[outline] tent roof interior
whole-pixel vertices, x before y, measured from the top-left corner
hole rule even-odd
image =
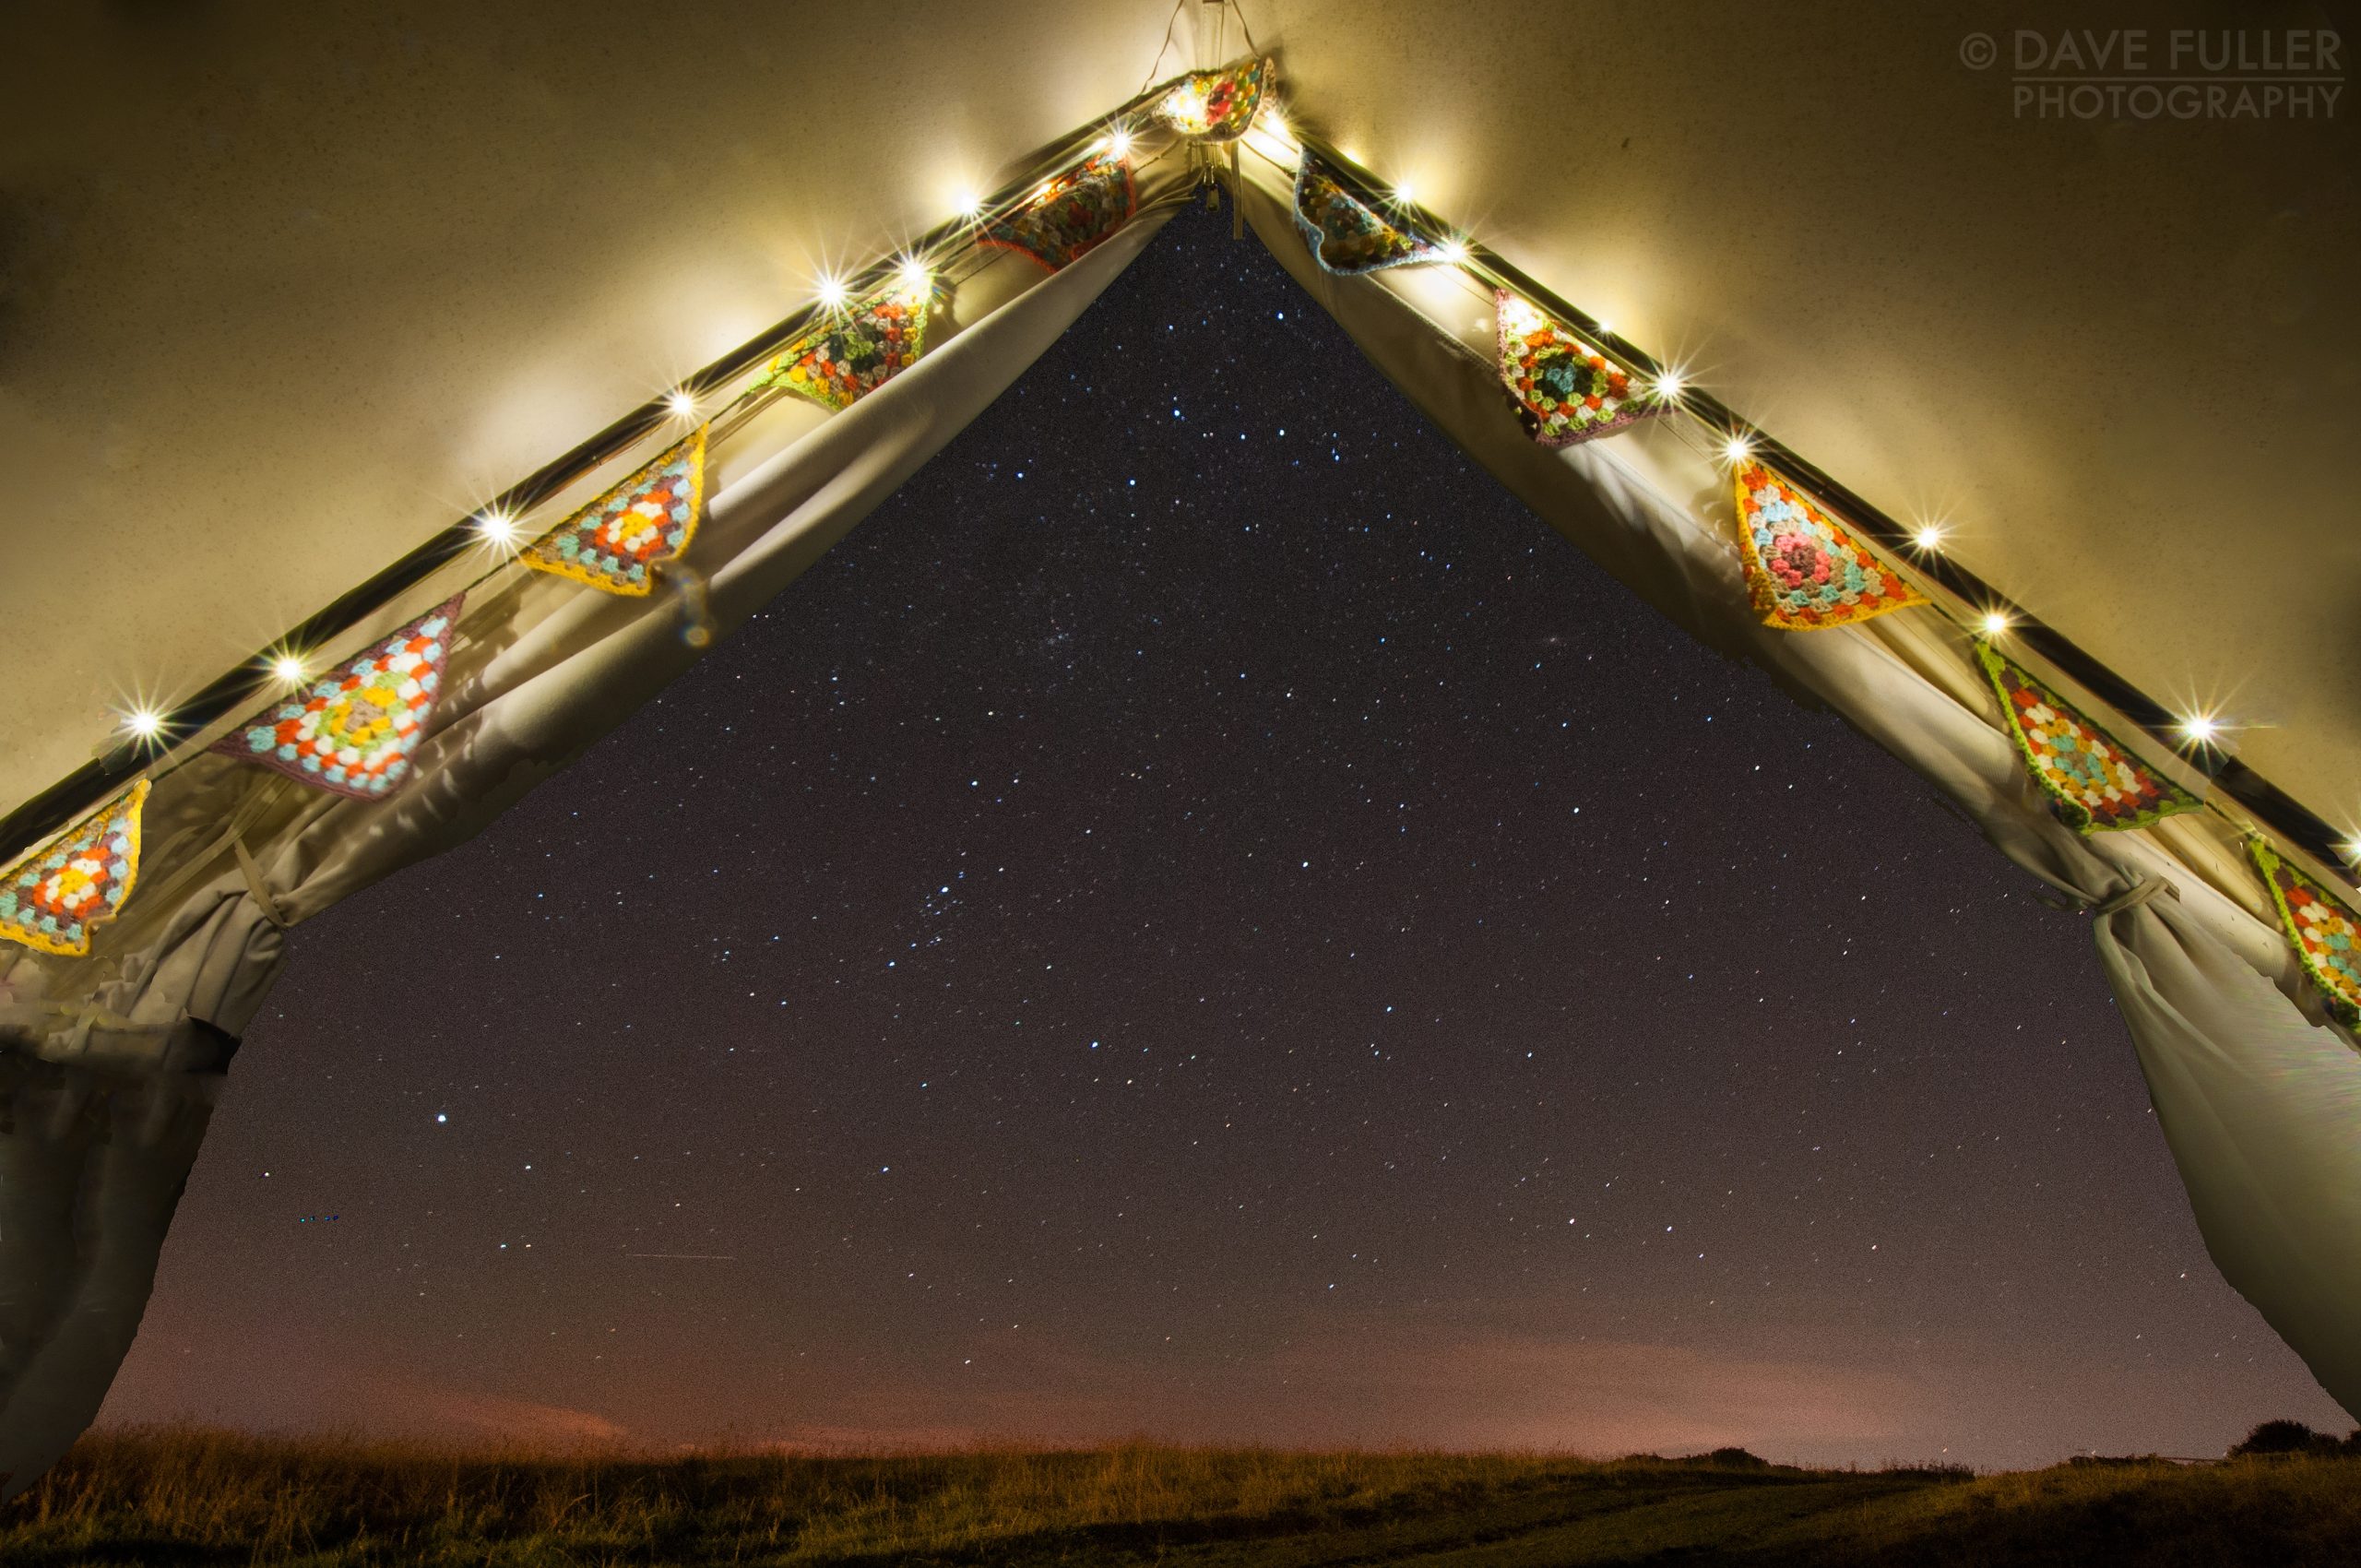
[[[0,615],[20,636],[0,709],[0,812],[89,759],[122,702],[184,695],[515,480],[808,299],[813,276],[923,231],[1019,156],[1136,93],[1167,31],[1163,1],[793,8],[746,0],[668,9],[599,0],[292,8],[233,0],[201,7],[86,4],[18,37],[18,129],[0,148],[8,286],[0,304],[0,445],[17,484]],[[1853,0],[1809,7],[1634,6],[1479,0],[1441,13],[1410,0],[1252,0],[1245,18],[1281,64],[1291,113],[1733,406],[1896,518],[1940,517],[1955,557],[2158,699],[2229,714],[2244,760],[2343,830],[2361,826],[2361,545],[2343,460],[2361,401],[2361,197],[2355,119],[2041,120],[2012,107],[2012,13],[1918,11]],[[2216,7],[2176,3],[2126,15],[2161,54],[2171,29],[2225,26]],[[2331,26],[2313,6],[2276,6],[2236,25]],[[1962,34],[1999,38],[1993,67],[1963,64]]]

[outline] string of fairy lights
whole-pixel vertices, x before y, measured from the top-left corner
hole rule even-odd
[[[402,597],[472,555],[480,564],[465,580],[441,590],[471,592],[515,567],[535,510],[566,488],[630,452],[651,435],[692,427],[713,396],[762,367],[772,353],[849,310],[885,284],[942,297],[999,258],[978,242],[994,222],[1033,202],[1052,177],[1082,158],[1102,153],[1132,161],[1135,177],[1157,166],[1183,145],[1176,139],[1151,150],[1140,145],[1138,112],[1169,86],[1163,83],[1021,160],[1017,175],[989,194],[970,188],[955,196],[952,215],[907,246],[864,266],[816,275],[809,301],[765,332],[697,372],[481,506],[180,703],[126,700],[112,713],[112,745],[89,763],[0,819],[0,865],[14,863],[135,780],[167,778],[193,760],[207,731],[253,705],[301,688]],[[707,439],[723,440],[789,392],[758,383],[717,411]]]
[[[1899,539],[1904,554],[1897,563],[1915,581],[1940,589],[1927,605],[1971,638],[1993,643],[2004,637],[2061,645],[2065,640],[2005,596],[1960,569],[1936,570],[1950,545],[1949,530],[1940,520],[1922,520],[1904,531],[1831,481],[1756,425],[1700,388],[1686,365],[1658,360],[1622,338],[1609,323],[1562,301],[1476,243],[1467,230],[1445,222],[1418,204],[1414,184],[1406,180],[1385,183],[1350,153],[1290,123],[1283,105],[1268,99],[1241,144],[1290,180],[1309,152],[1332,171],[1342,171],[1379,207],[1385,220],[1432,248],[1433,264],[1489,307],[1496,288],[1545,310],[1629,374],[1668,418],[1663,422],[1687,445],[1727,471],[1757,459],[1806,480],[1805,488],[1837,500],[1847,522],[1885,526],[1864,529]],[[2170,736],[2156,736],[2156,726],[2112,705],[2127,723],[2156,738],[2191,768],[2215,781],[2235,764],[2225,750],[2238,727],[2221,709],[2197,705],[2172,716]],[[2323,823],[2319,833],[2281,832],[2327,867],[2338,863],[2319,852],[2326,846],[2347,865],[2361,866],[2361,826],[2339,837]],[[1428,320],[1442,341],[1489,372],[1497,362],[1445,323]],[[2204,806],[2240,833],[2253,831],[2207,791]],[[1397,291],[1393,297],[1406,309],[1427,319],[1413,301]],[[1974,584],[1964,595],[1953,587],[1963,577]]]

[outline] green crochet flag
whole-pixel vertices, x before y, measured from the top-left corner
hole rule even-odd
[[[2136,760],[2120,742],[2020,667],[1986,644],[1978,644],[1977,654],[2008,714],[2016,744],[2033,777],[2053,799],[2056,814],[2082,833],[2142,827],[2175,813],[2198,809],[2201,801]]]

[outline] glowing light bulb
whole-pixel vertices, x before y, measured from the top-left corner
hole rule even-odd
[[[1741,434],[1733,434],[1724,444],[1723,452],[1726,458],[1732,463],[1742,462],[1751,452],[1751,444],[1748,437]]]
[[[1444,241],[1439,248],[1439,256],[1447,264],[1456,266],[1464,264],[1467,259],[1468,252],[1465,244],[1455,238]]]
[[[1936,552],[1940,549],[1944,539],[1944,531],[1939,525],[1929,523],[1921,525],[1913,536],[1913,543],[1923,552]]]
[[[1415,202],[1415,188],[1410,181],[1402,181],[1395,185],[1394,194],[1395,201],[1404,205],[1409,205]]]
[[[1679,369],[1667,368],[1659,374],[1654,384],[1655,394],[1660,398],[1667,400],[1677,400],[1682,393],[1684,385],[1682,376]]]
[[[2340,853],[2349,861],[2361,866],[2361,837],[2355,837],[2338,846]]]
[[[306,677],[306,670],[302,658],[291,653],[283,653],[275,658],[271,667],[273,674],[281,682],[291,686],[301,685]]]
[[[1596,332],[1602,337],[1612,336],[1615,327],[1608,321],[1602,319],[1596,323]]]
[[[929,290],[932,275],[926,264],[918,257],[905,258],[898,271],[899,283],[906,291],[914,293]]]
[[[163,723],[161,715],[153,709],[143,706],[130,710],[122,716],[123,727],[141,741],[152,741],[161,733]]]
[[[823,275],[819,280],[816,292],[818,300],[824,307],[833,310],[842,307],[847,298],[847,287],[842,279],[829,275]]]
[[[696,400],[694,395],[685,389],[675,389],[666,399],[668,410],[676,417],[685,419],[694,417],[696,411]]]
[[[1118,158],[1128,156],[1133,145],[1132,132],[1126,127],[1118,126],[1110,134],[1108,139],[1109,150]]]
[[[2222,727],[2216,716],[2202,711],[2187,716],[2181,722],[2181,729],[2188,741],[2196,744],[2210,744],[2219,736]]]
[[[961,216],[971,220],[979,216],[983,208],[982,197],[971,190],[961,190],[955,198],[955,209]]]
[[[1981,629],[1987,636],[1997,636],[2008,630],[2012,623],[2006,612],[1996,609],[1987,612],[1981,618]]]
[[[480,514],[475,525],[480,534],[488,541],[498,546],[509,546],[515,542],[518,534],[517,520],[506,511],[492,510]]]

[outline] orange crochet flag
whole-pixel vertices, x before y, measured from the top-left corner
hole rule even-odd
[[[0,873],[0,936],[46,953],[77,957],[89,953],[93,928],[116,917],[136,884],[140,848],[140,816],[150,785],[144,778],[57,839]]]
[[[1736,481],[1740,547],[1752,606],[1766,625],[1787,630],[1816,629],[1856,623],[1888,612],[1928,602],[1798,490],[1759,462],[1740,463]]]

